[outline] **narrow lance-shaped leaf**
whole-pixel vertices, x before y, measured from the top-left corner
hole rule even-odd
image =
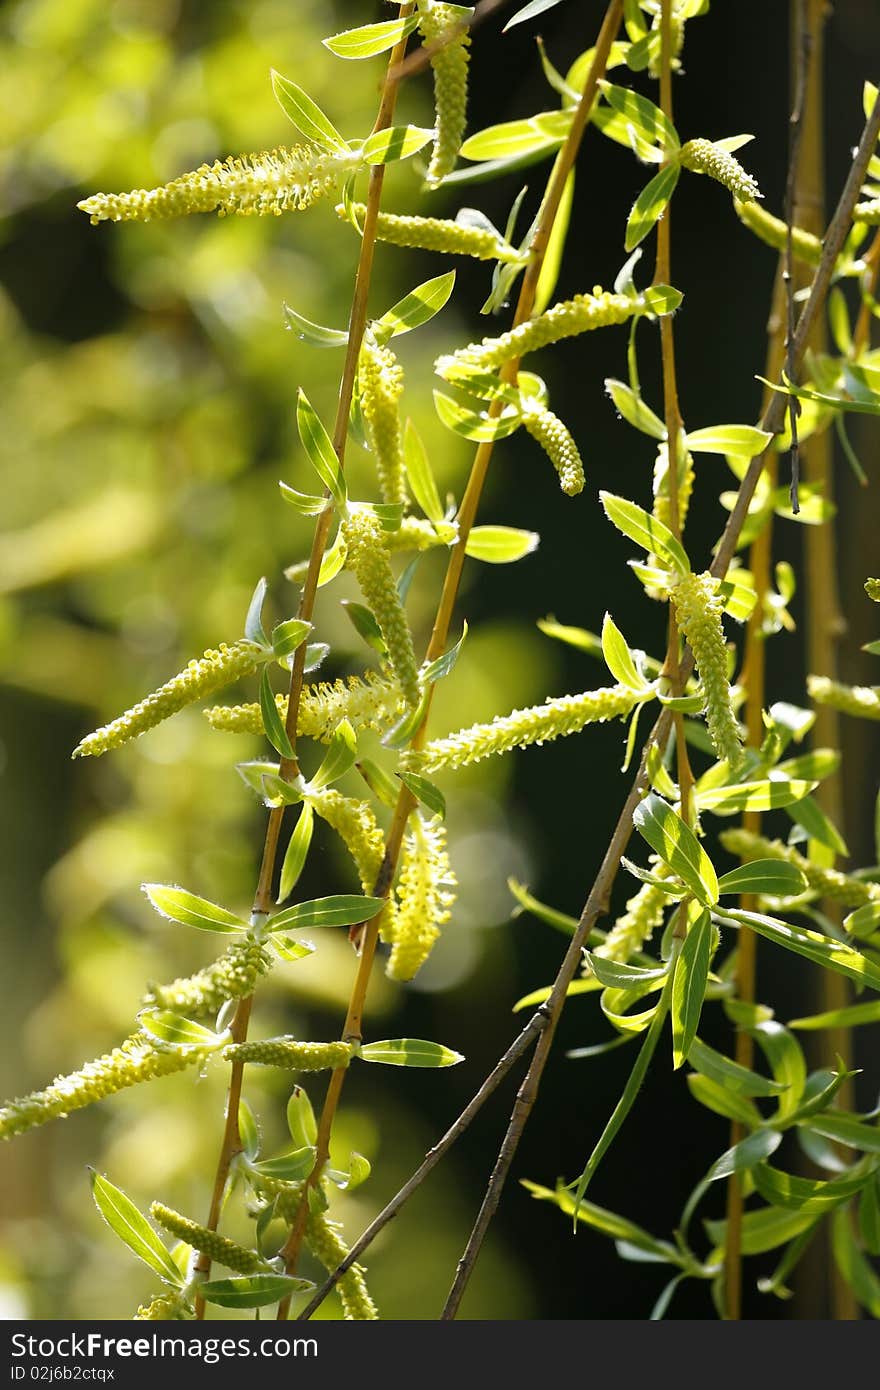
[[[331,493],[338,506],[343,507],[347,500],[347,489],[332,442],[325,428],[301,388],[298,393],[296,411],[298,432],[303,446],[319,477]]]
[[[702,905],[711,906],[718,902],[718,881],[714,867],[691,829],[669,805],[652,792],[636,808],[633,818],[635,826],[659,856],[686,885]]]
[[[368,164],[375,165],[384,164],[408,158],[423,148],[434,137],[433,129],[407,125],[389,127],[369,135],[361,147],[361,155]]]
[[[690,573],[690,562],[681,544],[667,527],[642,508],[626,499],[601,491],[600,500],[609,519],[622,533],[644,548],[647,552],[656,556],[683,575]]]
[[[314,813],[310,803],[304,803],[294,831],[290,837],[281,870],[279,896],[279,902],[284,902],[290,895],[297,883],[304,867],[312,839],[314,820]]]
[[[707,985],[711,951],[712,925],[708,911],[704,909],[690,926],[676,964],[673,985],[671,1011],[673,1046],[673,1065],[676,1070],[686,1061],[698,1027]]]
[[[323,45],[337,56],[347,60],[359,60],[368,58],[385,52],[411,33],[417,27],[419,20],[418,13],[406,17],[365,25],[338,33],[322,40]]]
[[[642,191],[633,206],[627,222],[625,238],[625,249],[629,252],[635,249],[651,231],[666,208],[677,184],[680,173],[680,165],[675,161],[663,167],[650,181]]]
[[[610,672],[618,682],[636,691],[644,691],[648,684],[637,670],[627,642],[609,614],[605,613],[601,637],[603,655]]]
[[[281,108],[295,126],[306,139],[331,150],[348,151],[348,145],[321,109],[303,89],[273,69],[271,77],[273,92]]]
[[[170,920],[202,930],[224,933],[248,931],[248,923],[222,907],[176,886],[147,883],[142,886],[144,892],[157,912]]]
[[[171,1010],[147,1010],[138,1015],[138,1021],[142,1030],[162,1046],[184,1049],[200,1049],[213,1050],[221,1046],[224,1040],[223,1036],[210,1029]]]
[[[464,1060],[462,1055],[440,1044],[424,1040],[404,1038],[374,1042],[362,1046],[358,1055],[361,1061],[396,1066],[428,1068],[450,1067]]]
[[[315,1287],[311,1281],[280,1274],[256,1274],[205,1282],[199,1284],[199,1294],[207,1302],[220,1307],[246,1309],[259,1308],[280,1302],[295,1293],[309,1291]]]
[[[426,450],[419,434],[412,421],[407,419],[404,436],[404,456],[407,475],[413,494],[426,516],[432,521],[438,523],[444,521],[444,513],[434,476]]]
[[[92,1169],[90,1175],[93,1198],[102,1217],[110,1228],[132,1252],[165,1281],[178,1289],[184,1286],[184,1278],[164,1245],[145,1217],[125,1193]]]
[[[279,931],[325,926],[347,926],[357,924],[372,919],[384,906],[384,899],[357,895],[334,895],[297,904],[270,917],[266,925],[266,931],[272,933]]]
[[[320,790],[340,778],[353,767],[357,754],[357,738],[348,719],[342,719],[331,737],[325,757],[318,771],[308,785],[314,790]]]
[[[267,669],[264,668],[261,676],[260,689],[260,706],[266,737],[278,753],[285,759],[293,759],[294,751],[289,737],[279,714]]]

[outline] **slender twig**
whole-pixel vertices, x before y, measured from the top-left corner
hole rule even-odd
[[[624,806],[546,1004],[549,1019],[536,1047],[527,1075],[518,1093],[499,1156],[442,1315],[444,1319],[454,1318],[498,1203],[520,1139],[531,1113],[569,986],[575,978],[589,934],[600,913],[607,910],[611,889],[632,829],[632,815],[647,784],[646,761],[652,745],[664,746],[673,720],[668,707],[660,715],[646,741],[637,776]],[[824,240],[823,252],[807,303],[802,310],[794,337],[792,357],[795,370],[799,369],[812,328],[825,304],[835,263],[852,220],[852,214],[880,129],[880,100],[864,127],[846,183]],[[752,460],[740,487],[711,566],[711,573],[718,579],[726,574],[765,462],[766,451]],[[777,435],[785,422],[786,396],[776,392],[764,413],[760,428]],[[685,680],[693,667],[692,656],[686,652],[681,673]]]
[[[786,244],[783,278],[786,290],[787,311],[786,360],[787,373],[790,383],[794,385],[792,352],[795,327],[794,270],[793,241],[805,98],[812,51],[812,36],[807,20],[807,0],[799,0],[795,42],[795,68],[796,76],[794,104],[789,123],[789,146],[785,198]],[[793,394],[789,400],[790,454],[791,467],[790,498],[793,515],[799,514],[799,458],[798,419],[800,412],[800,402]]]
[[[470,16],[453,25],[435,39],[420,46],[400,62],[394,70],[394,77],[398,81],[411,77],[423,71],[438,52],[456,40],[464,33],[471,31],[509,3],[511,0],[480,0]]]

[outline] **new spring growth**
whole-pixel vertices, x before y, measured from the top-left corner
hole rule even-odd
[[[366,602],[376,619],[386,646],[388,657],[406,701],[411,705],[416,705],[420,697],[418,673],[412,637],[391,567],[388,550],[384,543],[381,524],[373,512],[351,510],[342,522],[342,533],[347,552],[347,565],[354,573]]]
[[[849,686],[824,677],[809,675],[807,679],[807,689],[811,698],[815,703],[833,708],[845,714],[880,721],[880,687]]]
[[[654,467],[653,484],[654,502],[653,515],[667,527],[671,527],[671,518],[669,484],[669,454],[667,442],[659,443]],[[693,458],[682,441],[679,446],[678,457],[678,523],[679,529],[683,528],[687,517],[695,479]]]
[[[854,211],[854,219],[867,225],[874,226],[880,225],[880,197],[857,204]]]
[[[297,1071],[317,1071],[347,1067],[352,1055],[352,1045],[343,1042],[323,1043],[303,1042],[287,1037],[261,1041],[251,1041],[228,1045],[224,1050],[224,1059],[233,1062],[267,1065]]]
[[[395,530],[385,533],[385,544],[391,553],[411,551],[423,551],[442,545],[453,545],[457,538],[459,528],[452,522],[435,522],[423,517],[405,516]]]
[[[206,651],[201,658],[192,660],[185,669],[143,700],[107,725],[88,735],[75,749],[72,756],[98,756],[135,738],[162,722],[183,708],[255,672],[269,654],[262,647],[246,639],[242,639],[231,645],[221,644],[219,649]]]
[[[368,802],[343,795],[333,788],[312,789],[307,787],[305,798],[319,815],[334,829],[343,841],[356,865],[363,892],[368,895],[372,894],[385,856],[385,837]]]
[[[622,684],[573,695],[558,697],[538,706],[513,711],[486,724],[480,724],[428,742],[423,749],[403,754],[401,765],[404,769],[429,774],[446,769],[460,768],[483,759],[533,744],[542,744],[558,737],[579,733],[586,725],[628,715],[640,696]]]
[[[145,1007],[165,1009],[195,1017],[216,1014],[226,1000],[243,998],[253,993],[257,980],[269,969],[270,957],[259,943],[250,938],[235,943],[214,962],[191,976],[179,978],[166,985],[151,984],[144,1000]]]
[[[405,507],[408,501],[399,403],[403,390],[403,370],[396,356],[390,348],[377,342],[370,328],[365,331],[359,358],[359,374],[360,398],[367,440],[375,461],[380,489],[384,501],[389,504],[400,503]]]
[[[129,220],[148,221],[216,211],[223,215],[278,215],[286,211],[300,211],[335,190],[342,178],[356,171],[362,161],[356,153],[332,152],[310,145],[300,145],[208,163],[152,190],[137,189],[121,194],[96,194],[79,202],[77,206],[89,216],[93,225],[105,220],[120,221]]]
[[[193,1310],[181,1295],[177,1294],[158,1295],[149,1304],[140,1306],[137,1311],[134,1320],[190,1320],[193,1316]]]
[[[701,574],[689,573],[674,579],[670,593],[680,631],[690,645],[702,684],[705,701],[705,716],[709,734],[718,757],[726,760],[732,772],[738,768],[742,755],[741,733],[733,708],[727,673],[727,654],[722,624],[723,600],[719,593],[719,583],[708,571]]]
[[[149,1212],[156,1223],[197,1251],[207,1254],[212,1260],[240,1274],[246,1275],[268,1270],[273,1267],[255,1251],[248,1249],[208,1228],[201,1225],[159,1202],[153,1202]]]
[[[455,255],[465,255],[481,260],[493,260],[516,263],[523,259],[519,252],[497,233],[487,227],[445,219],[401,215],[379,212],[377,221],[376,234],[378,240],[395,245]],[[365,204],[355,203],[347,210],[343,204],[336,205],[336,213],[347,221],[351,215],[361,227],[367,210]]]
[[[734,199],[735,210],[742,223],[766,244],[780,252],[786,252],[788,240],[788,227],[785,222],[775,217],[753,200],[741,201]],[[819,238],[795,226],[792,230],[792,248],[795,258],[812,267],[818,266],[822,252],[822,243]]]
[[[0,1109],[0,1139],[5,1139],[89,1105],[110,1095],[137,1084],[174,1073],[203,1061],[206,1054],[195,1047],[184,1051],[159,1051],[145,1033],[138,1031],[116,1048],[68,1075],[58,1077],[46,1088],[9,1102]]]
[[[562,421],[537,399],[524,393],[522,397],[522,420],[527,431],[541,446],[550,459],[559,477],[561,490],[569,496],[575,496],[583,490],[585,480],[582,459],[573,437]]]
[[[450,30],[462,29],[431,56],[430,62],[433,73],[436,135],[426,178],[429,187],[434,187],[454,169],[465,130],[470,36],[467,28],[461,28],[462,24],[473,13],[470,9],[433,0],[419,0],[419,30],[426,43],[433,43],[449,34]]]
[[[306,1241],[310,1251],[328,1272],[333,1272],[348,1255],[348,1248],[341,1236],[339,1225],[329,1220],[325,1213],[310,1210],[306,1226]],[[378,1311],[368,1292],[363,1268],[355,1263],[340,1279],[336,1286],[342,1305],[345,1320],[378,1320]]]
[[[683,46],[685,34],[685,19],[674,9],[670,16],[669,24],[670,44],[670,67],[672,71],[678,71],[681,65],[679,59]],[[662,57],[661,51],[659,47],[653,53],[648,66],[649,75],[656,80],[660,78]],[[660,31],[662,20],[662,11],[658,8],[652,24],[652,32],[656,33]]]
[[[372,729],[383,735],[398,720],[404,709],[403,697],[398,680],[382,673],[369,671],[362,676],[304,686],[299,712],[297,734],[328,743],[341,721],[347,719],[355,729]],[[203,711],[213,729],[224,732],[260,734],[265,733],[260,706],[257,702],[233,706],[215,706]],[[288,695],[275,696],[278,710],[283,721],[287,718]]]
[[[880,579],[874,578],[868,578],[864,583],[865,592],[872,601],[880,603]]]
[[[627,900],[625,913],[618,918],[602,943],[593,949],[593,954],[614,961],[625,963],[640,950],[662,924],[665,910],[672,900],[662,889],[651,883],[643,883],[635,894]],[[651,870],[657,877],[666,878],[670,876],[670,869],[661,861],[652,855]]]
[[[880,902],[880,884],[853,878],[837,870],[816,865],[793,848],[778,840],[771,840],[741,829],[722,831],[719,838],[725,849],[747,862],[754,859],[769,858],[785,861],[800,869],[806,879],[810,889],[821,897],[837,900],[845,906],[853,909],[872,902]]]
[[[411,980],[427,959],[443,925],[449,920],[455,897],[453,890],[456,882],[447,852],[445,827],[437,818],[427,820],[417,811],[412,817],[403,848],[397,892],[397,911],[392,920],[391,928],[384,927],[384,935],[391,943],[392,949],[387,965],[387,973],[390,978],[401,981]]]
[[[681,164],[686,169],[709,176],[726,187],[737,201],[744,202],[753,201],[762,197],[756,181],[743,167],[736,158],[721,146],[705,139],[696,139],[686,143],[681,149],[678,156]]]

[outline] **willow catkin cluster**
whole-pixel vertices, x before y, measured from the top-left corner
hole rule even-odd
[[[671,529],[672,523],[669,484],[669,452],[667,442],[659,443],[654,469],[653,482],[654,503],[653,516]],[[677,517],[679,530],[683,528],[687,517],[695,479],[693,457],[689,451],[683,449],[679,461],[677,500]]]
[[[156,1223],[194,1249],[209,1256],[212,1260],[240,1274],[246,1275],[266,1271],[270,1266],[256,1251],[248,1249],[210,1229],[203,1226],[159,1202],[153,1202],[149,1212]]]
[[[880,225],[880,197],[857,204],[854,211],[854,220],[873,226]]]
[[[755,201],[742,201],[734,199],[735,210],[742,223],[767,245],[780,252],[786,252],[788,243],[788,224],[773,216]],[[819,238],[797,226],[792,231],[792,251],[795,258],[812,267],[817,267],[821,259],[823,246]]]
[[[133,1320],[188,1320],[193,1317],[193,1311],[181,1296],[172,1294],[167,1295],[163,1294],[152,1299],[149,1304],[140,1306]]]
[[[646,311],[646,303],[641,297],[605,292],[598,285],[591,294],[576,295],[570,300],[559,302],[543,313],[494,338],[484,338],[480,344],[472,343],[450,355],[442,356],[435,363],[435,370],[447,379],[466,378],[469,373],[491,373],[509,361],[520,359],[529,353],[566,338],[599,328],[621,324],[633,317]]]
[[[705,139],[696,139],[686,143],[679,152],[679,159],[684,168],[709,176],[727,188],[737,201],[750,202],[762,197],[757,183],[733,155],[716,144]]]
[[[472,225],[448,219],[401,215],[380,212],[377,219],[376,236],[378,240],[391,244],[455,255],[466,255],[476,259],[516,262],[521,259],[520,253],[495,231],[487,227]],[[347,210],[342,203],[335,208],[338,215],[347,220],[350,212],[359,225],[363,225],[366,212],[366,204],[355,203]]]
[[[123,714],[84,738],[75,749],[72,756],[98,756],[135,738],[167,719],[183,708],[253,673],[266,658],[266,652],[258,645],[245,638],[231,645],[221,644],[219,649],[206,651],[202,657],[190,661],[185,669]]]
[[[569,496],[575,496],[583,490],[585,480],[582,459],[573,437],[562,421],[549,409],[533,398],[524,397],[522,419],[527,432],[542,446],[558,474],[562,491]]]
[[[406,515],[401,521],[400,526],[385,534],[384,538],[386,546],[391,553],[410,551],[423,551],[443,545],[448,546],[454,544],[458,536],[458,529],[455,524],[448,522],[434,522],[426,518]]]
[[[642,883],[638,890],[626,903],[626,911],[618,918],[602,943],[593,949],[593,954],[621,963],[627,963],[663,923],[664,913],[672,899],[662,889],[651,883]],[[657,877],[668,878],[671,870],[653,855],[650,867]]]
[[[872,601],[880,603],[880,579],[876,578],[867,578],[864,584],[865,592]]]
[[[332,788],[307,791],[306,798],[320,817],[334,829],[343,841],[356,865],[363,893],[372,895],[385,855],[385,837],[368,802],[347,796]]]
[[[137,1031],[114,1050],[86,1064],[76,1072],[58,1077],[44,1089],[10,1101],[0,1109],[0,1139],[6,1139],[56,1118],[63,1118],[72,1112],[134,1085],[174,1073],[204,1061],[205,1053],[195,1047],[186,1051],[159,1051],[145,1033]]]
[[[368,671],[363,676],[307,685],[303,688],[298,715],[297,734],[327,744],[343,720],[348,720],[355,729],[370,728],[382,734],[398,720],[404,709],[403,697],[398,680],[386,673]],[[255,702],[233,706],[215,706],[203,711],[213,729],[223,732],[260,734],[265,733],[260,705]],[[287,718],[288,696],[279,694],[274,698],[282,721]]]
[[[428,742],[423,749],[405,754],[402,763],[407,769],[430,774],[441,770],[460,768],[488,757],[506,753],[516,748],[547,742],[559,737],[577,733],[589,724],[627,715],[638,699],[633,691],[622,684],[553,699],[541,705],[513,711],[486,724],[480,724]]]
[[[248,1041],[227,1046],[224,1050],[223,1057],[230,1062],[267,1065],[297,1071],[317,1071],[347,1067],[351,1058],[352,1050],[350,1044],[342,1042],[323,1043],[305,1042],[286,1037],[259,1041]]]
[[[762,858],[770,858],[784,861],[798,868],[803,874],[810,889],[822,897],[838,901],[846,907],[854,909],[868,903],[880,901],[880,884],[856,879],[837,870],[816,865],[790,846],[778,840],[771,840],[745,830],[734,828],[722,832],[719,837],[724,848],[746,862]]]
[[[807,689],[811,698],[815,703],[833,708],[843,713],[873,720],[880,720],[880,687],[849,686],[821,676],[809,675],[807,679]]]
[[[374,514],[364,511],[351,511],[343,521],[342,532],[347,554],[346,563],[355,575],[364,598],[379,626],[387,651],[389,660],[405,699],[411,705],[417,704],[420,697],[418,673],[412,637],[391,567],[388,550],[384,543],[382,525]]]
[[[226,952],[208,966],[190,976],[178,978],[166,985],[151,984],[145,996],[145,1007],[166,1009],[196,1017],[215,1014],[227,1000],[247,997],[253,992],[258,980],[269,969],[271,958],[266,950],[257,942],[250,938],[233,943]]]
[[[430,0],[419,0],[419,30],[426,43],[431,44],[449,33],[451,29],[462,30],[430,56],[434,80],[435,125],[436,131],[432,154],[426,176],[427,185],[434,187],[455,168],[466,125],[467,89],[470,36],[467,28],[461,28],[464,16],[461,7]]]
[[[685,34],[685,19],[674,11],[670,16],[669,26],[670,40],[670,66],[672,71],[677,71],[680,67],[680,56],[683,46]],[[659,47],[650,59],[648,67],[649,75],[655,79],[659,79],[661,75],[662,53]],[[655,31],[659,31],[661,26],[661,17],[657,15],[653,27]]]
[[[386,926],[385,935],[392,947],[386,970],[388,977],[400,981],[410,981],[427,959],[445,923],[449,920],[455,897],[453,890],[456,882],[447,852],[445,827],[439,819],[426,820],[419,812],[412,819],[403,847],[397,891],[397,910],[392,922],[390,937]]]
[[[310,1211],[306,1225],[305,1238],[310,1251],[328,1272],[333,1272],[348,1255],[348,1248],[340,1233],[340,1226],[329,1219],[325,1213]],[[379,1313],[367,1289],[364,1270],[360,1265],[354,1264],[339,1280],[336,1286],[342,1305],[345,1320],[378,1320]]]
[[[360,164],[357,156],[346,153],[332,153],[311,145],[299,145],[205,164],[159,187],[116,194],[98,193],[77,203],[95,225],[102,221],[148,221],[216,211],[223,215],[279,215],[283,212],[302,210],[335,190],[342,176],[352,172]]]
[[[690,573],[677,579],[671,588],[670,594],[680,631],[691,647],[704,692],[706,722],[711,740],[719,759],[726,759],[732,771],[738,767],[742,756],[742,742],[740,730],[733,708],[727,673],[727,654],[722,622],[724,602],[719,593],[719,582],[708,571],[701,574]]]
[[[408,500],[399,405],[404,383],[403,370],[397,357],[388,346],[380,345],[368,328],[364,336],[360,352],[358,374],[361,404],[367,440],[375,462],[380,489],[385,503],[406,505]]]

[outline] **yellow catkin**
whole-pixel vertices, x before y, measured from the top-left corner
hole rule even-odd
[[[307,799],[314,809],[337,833],[345,844],[357,868],[363,892],[368,895],[372,894],[385,856],[385,837],[368,802],[344,795],[331,787],[307,792]]]
[[[582,491],[585,483],[583,464],[578,448],[569,430],[555,414],[533,398],[524,397],[523,402],[523,424],[531,436],[541,445],[557,472],[563,493],[574,497]]]
[[[379,212],[376,230],[377,239],[390,244],[456,255],[466,255],[481,260],[497,260],[505,262],[519,262],[522,258],[520,253],[496,232],[487,227],[468,225],[454,220],[392,214]],[[335,209],[339,216],[347,220],[350,210],[358,224],[362,227],[366,212],[365,204],[355,203],[347,210],[342,203]]]
[[[733,709],[730,687],[727,677],[727,655],[722,623],[724,602],[719,593],[719,582],[708,571],[701,574],[689,574],[676,580],[670,592],[680,630],[691,647],[705,696],[705,716],[709,734],[718,757],[726,760],[732,770],[738,769],[742,756],[742,743],[740,729]]]
[[[655,462],[653,482],[654,500],[653,515],[667,527],[671,526],[671,518],[669,492],[668,446],[662,442],[658,447],[658,452]],[[678,525],[681,530],[686,521],[695,478],[693,458],[689,451],[684,450],[679,459],[678,494]]]
[[[470,36],[465,28],[430,58],[434,79],[435,123],[436,131],[432,154],[426,177],[429,186],[435,186],[455,168],[466,125],[467,89]],[[450,28],[458,28],[469,13],[458,6],[430,0],[419,0],[419,30],[426,43],[433,43],[449,32]]]
[[[643,297],[604,292],[597,286],[593,293],[576,295],[570,300],[559,302],[546,311],[497,337],[483,339],[481,343],[472,343],[450,355],[440,357],[435,364],[436,372],[449,379],[465,379],[468,373],[491,373],[504,364],[562,339],[600,328],[621,324],[648,309]]]
[[[875,226],[880,225],[880,197],[856,204],[854,212],[854,219],[865,224]]]
[[[807,689],[811,698],[815,703],[833,708],[849,715],[880,721],[880,687],[848,686],[825,677],[810,675],[807,678]]]
[[[381,524],[374,514],[364,511],[352,511],[343,522],[342,531],[347,553],[346,564],[354,573],[366,602],[376,619],[386,646],[388,657],[407,703],[416,705],[420,697],[418,673],[412,637],[390,564],[388,548],[384,544]]]
[[[302,1042],[291,1038],[283,1037],[261,1041],[251,1041],[230,1045],[224,1049],[224,1059],[233,1062],[266,1065],[306,1072],[347,1067],[351,1058],[351,1046],[343,1042],[324,1043]]]
[[[166,1009],[192,1016],[215,1014],[227,1000],[246,997],[252,993],[259,978],[268,970],[271,958],[260,944],[250,939],[235,943],[221,956],[210,965],[190,976],[179,978],[166,985],[154,984],[147,991],[144,1001],[145,1007]]]
[[[681,65],[679,60],[683,46],[685,34],[685,19],[674,12],[670,17],[670,66],[672,71],[678,71]],[[661,51],[658,47],[648,66],[649,75],[655,79],[659,79],[662,59]],[[655,32],[660,31],[661,17],[658,13],[652,27]]]
[[[385,503],[406,505],[408,501],[403,449],[403,439],[399,409],[399,402],[403,389],[403,369],[391,348],[378,344],[368,329],[364,336],[359,359],[360,398],[367,440],[375,462],[381,492]]]
[[[183,708],[253,673],[266,658],[264,650],[255,643],[243,639],[230,646],[222,644],[219,649],[206,651],[201,658],[192,660],[185,669],[119,717],[85,737],[74,750],[73,757],[98,756],[135,738],[167,719]]]
[[[788,228],[785,222],[775,217],[754,201],[740,201],[735,199],[734,204],[736,212],[742,223],[767,245],[780,252],[786,252],[788,239]],[[822,253],[822,243],[819,238],[795,226],[792,230],[792,248],[795,258],[812,267],[818,266]]]
[[[438,819],[426,820],[418,811],[414,816],[403,847],[397,893],[397,911],[393,921],[392,950],[386,966],[388,977],[400,981],[411,980],[425,962],[440,934],[441,928],[450,918],[455,883],[446,846],[446,830]]]
[[[628,899],[625,913],[618,918],[602,943],[594,949],[593,954],[622,963],[629,961],[662,924],[665,910],[672,900],[663,890],[653,884],[643,883],[635,895]],[[670,872],[662,862],[652,857],[651,870],[660,878],[668,877]]]
[[[872,601],[880,603],[880,579],[876,578],[867,578],[864,585],[865,592]]]
[[[371,729],[384,734],[400,717],[405,707],[399,683],[387,674],[370,671],[363,676],[313,684],[304,687],[299,711],[297,734],[324,743],[329,742],[341,721],[347,719],[355,729]],[[216,706],[203,711],[212,728],[221,732],[263,734],[264,730],[261,708],[257,702],[233,706]],[[286,719],[289,697],[278,694],[275,700],[282,720]]]
[[[193,1311],[185,1301],[178,1295],[159,1295],[148,1304],[139,1307],[134,1320],[188,1320],[194,1316]]]
[[[745,862],[763,858],[782,860],[800,869],[807,881],[808,887],[822,897],[836,900],[852,910],[867,903],[880,901],[880,884],[853,878],[839,871],[814,864],[792,847],[778,840],[771,840],[745,830],[733,828],[722,832],[719,837],[725,849]]]
[[[210,1229],[203,1226],[159,1202],[152,1202],[150,1210],[151,1216],[156,1223],[197,1251],[207,1254],[212,1260],[240,1274],[247,1275],[267,1270],[268,1264],[256,1251],[248,1249]]]
[[[306,1241],[311,1252],[328,1272],[333,1272],[348,1255],[348,1248],[340,1233],[341,1228],[323,1213],[310,1212],[306,1224]],[[336,1286],[342,1305],[345,1320],[377,1320],[379,1316],[377,1309],[367,1290],[364,1271],[360,1265],[355,1264],[340,1279]]]
[[[506,753],[514,749],[577,733],[589,724],[627,715],[636,703],[636,693],[621,684],[568,696],[558,697],[538,706],[513,711],[486,724],[479,724],[427,743],[423,749],[405,754],[402,763],[406,768],[430,774],[442,770],[463,767],[487,757]]]
[[[423,517],[408,516],[402,519],[400,526],[393,530],[384,533],[384,542],[391,553],[410,551],[423,551],[443,545],[448,546],[454,544],[458,536],[458,530],[455,524],[447,522],[434,522]]]
[[[360,164],[359,155],[327,152],[315,146],[299,145],[205,164],[160,187],[115,194],[98,193],[79,202],[78,207],[88,215],[94,225],[102,221],[149,221],[207,212],[243,215],[278,215],[286,211],[302,210],[335,190],[341,178],[355,170]]]
[[[134,1085],[177,1072],[203,1062],[205,1053],[195,1048],[183,1052],[159,1051],[145,1033],[138,1031],[110,1052],[83,1066],[79,1071],[57,1078],[46,1088],[9,1102],[0,1109],[0,1139],[6,1139],[56,1118],[63,1118],[70,1113]]]
[[[753,201],[762,197],[756,181],[743,167],[734,156],[713,142],[703,139],[688,141],[682,148],[679,155],[682,166],[691,171],[707,175],[727,188],[737,201],[744,202]]]

